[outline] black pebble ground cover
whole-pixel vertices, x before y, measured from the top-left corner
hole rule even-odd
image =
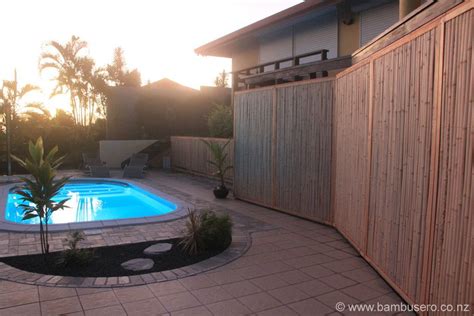
[[[61,257],[61,252],[54,252],[50,253],[46,261],[42,254],[26,255],[0,258],[0,261],[18,269],[41,274],[78,277],[105,277],[124,276],[163,271],[178,268],[199,262],[214,256],[226,249],[218,249],[204,252],[191,256],[183,252],[179,244],[180,239],[170,239],[168,240],[152,241],[129,244],[91,248],[93,255],[88,264],[68,264],[70,265],[57,264]],[[154,265],[152,269],[140,271],[132,271],[126,270],[121,267],[121,263],[136,258],[149,258],[154,260]],[[162,254],[153,256],[148,256],[143,253],[143,250],[152,245],[160,242],[173,244],[172,249]]]

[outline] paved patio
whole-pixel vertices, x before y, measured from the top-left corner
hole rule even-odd
[[[230,210],[236,215],[254,219],[252,230],[252,245],[246,254],[231,263],[210,271],[190,277],[161,282],[121,288],[70,288],[37,286],[0,280],[0,315],[57,315],[61,314],[90,315],[240,315],[248,314],[265,315],[342,315],[335,311],[335,304],[340,301],[346,304],[369,303],[395,304],[401,302],[400,298],[334,229],[237,200],[216,201],[210,190],[212,184],[207,180],[182,174],[149,172],[143,182],[171,194],[175,194],[200,207],[209,207],[223,211]],[[164,233],[158,229],[147,232],[146,226],[135,226],[87,235],[90,245],[113,244],[146,240],[151,236],[159,236]],[[0,248],[2,255],[36,251],[36,238],[13,233],[1,233]],[[55,239],[55,249],[63,248],[60,233]],[[177,231],[177,222],[164,225],[170,231]]]

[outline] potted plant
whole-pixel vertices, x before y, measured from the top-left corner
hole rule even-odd
[[[32,179],[25,177],[21,177],[23,184],[17,189],[15,193],[21,196],[22,203],[20,206],[24,211],[22,220],[27,220],[32,218],[39,217],[40,232],[41,250],[43,255],[49,254],[49,240],[48,223],[52,213],[66,207],[65,203],[70,199],[67,198],[58,202],[53,199],[70,178],[66,177],[56,180],[55,178],[56,174],[56,170],[64,160],[64,156],[57,158],[55,157],[58,151],[58,146],[54,147],[50,152],[45,155],[42,138],[40,136],[35,143],[29,142],[29,157],[24,160],[12,155],[17,162],[31,174]]]
[[[228,196],[229,191],[225,185],[225,173],[233,167],[228,165],[227,158],[228,154],[224,151],[231,141],[230,139],[223,145],[218,144],[220,143],[204,140],[203,141],[206,145],[212,154],[213,160],[209,160],[208,163],[214,166],[217,171],[213,174],[219,177],[220,183],[217,187],[214,188],[213,192],[216,198],[224,199]]]

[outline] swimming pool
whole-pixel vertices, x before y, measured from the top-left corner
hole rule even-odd
[[[48,224],[65,224],[91,222],[100,223],[96,226],[108,226],[102,224],[111,222],[119,224],[123,219],[123,223],[137,223],[137,221],[129,221],[133,219],[141,219],[145,222],[171,214],[178,209],[177,203],[171,199],[163,197],[161,192],[125,181],[99,180],[72,180],[65,185],[55,199],[60,200],[68,198],[67,208],[54,212]],[[23,221],[23,210],[19,205],[23,203],[21,196],[15,193],[15,188],[13,185],[8,191],[6,206],[4,210],[4,218],[7,222],[24,225],[39,223],[39,217]]]

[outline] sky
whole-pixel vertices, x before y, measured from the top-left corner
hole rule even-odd
[[[143,85],[166,77],[183,84],[197,89],[202,85],[212,85],[217,73],[223,70],[230,71],[231,65],[230,59],[198,56],[194,53],[194,49],[204,44],[272,14],[303,1],[300,0],[108,0],[83,0],[79,1],[63,0],[14,0],[2,2],[2,16],[0,20],[0,28],[2,32],[0,48],[0,80],[12,80],[15,67],[20,85],[31,83],[40,87],[42,91],[31,94],[24,102],[37,101],[43,102],[53,113],[58,108],[67,109],[67,97],[56,97],[52,99],[48,97],[54,84],[51,80],[51,74],[46,73],[40,74],[38,70],[39,57],[48,41],[54,40],[64,43],[75,35],[88,42],[87,53],[95,59],[97,65],[105,65],[112,62],[114,48],[119,46],[123,48],[128,68],[132,69],[136,68],[141,72]]]

